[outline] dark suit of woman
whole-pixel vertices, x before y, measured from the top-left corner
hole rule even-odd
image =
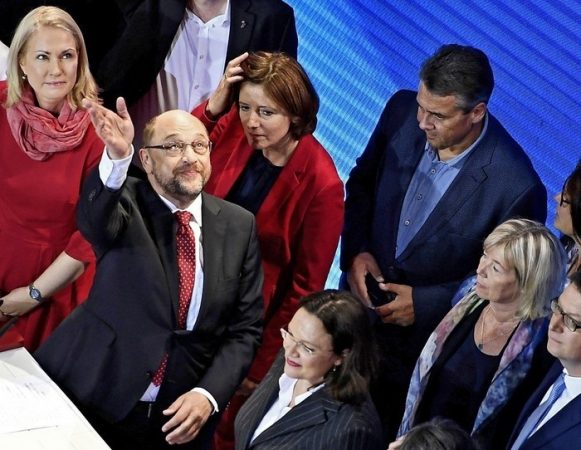
[[[317,391],[293,408],[289,412],[259,435],[250,443],[253,434],[262,419],[277,398],[279,390],[278,382],[284,368],[284,358],[281,354],[265,378],[238,413],[235,423],[236,450],[250,449],[255,450],[281,449],[290,450],[371,450],[384,448],[380,441],[381,435],[380,421],[369,397],[360,407],[334,400],[324,388]]]

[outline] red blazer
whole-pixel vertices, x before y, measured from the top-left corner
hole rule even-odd
[[[258,351],[248,376],[253,382],[259,382],[267,372],[281,347],[282,341],[279,329],[287,325],[299,306],[299,299],[307,294],[323,289],[337,246],[343,223],[344,207],[344,194],[343,185],[331,157],[317,140],[310,134],[302,138],[261,206],[256,217],[264,275],[263,295],[264,299],[264,327],[262,344]],[[192,114],[200,119],[207,127],[214,145],[211,156],[212,174],[204,190],[221,198],[225,198],[246,166],[254,150],[249,144],[245,136],[236,105],[216,122],[211,120],[204,114],[206,101],[194,109]]]

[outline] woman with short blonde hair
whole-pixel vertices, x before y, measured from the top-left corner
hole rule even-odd
[[[524,219],[511,219],[496,227],[484,241],[483,252],[477,271],[475,290],[470,292],[452,308],[430,336],[416,364],[409,388],[404,415],[398,435],[403,436],[414,426],[439,416],[453,419],[485,448],[505,448],[520,411],[529,394],[541,380],[552,363],[552,359],[545,349],[551,301],[561,293],[566,279],[566,255],[557,238],[541,223]]]

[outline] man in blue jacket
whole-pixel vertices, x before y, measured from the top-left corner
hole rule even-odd
[[[549,328],[548,351],[559,360],[553,366],[523,409],[516,426],[508,448],[512,450],[558,450],[566,448],[581,448],[581,271],[572,275],[570,284],[561,295],[558,301],[554,300],[551,305],[553,312]]]
[[[387,439],[394,436],[400,421],[410,376],[416,360],[427,338],[450,307],[450,301],[460,282],[476,269],[481,252],[483,239],[499,224],[510,218],[518,216],[545,222],[547,194],[527,155],[490,112],[487,105],[494,85],[493,74],[487,56],[479,49],[457,45],[444,45],[422,65],[418,92],[403,90],[396,93],[388,102],[363,154],[359,157],[346,185],[347,192],[345,225],[342,237],[341,267],[344,272],[342,283],[376,310],[377,330],[384,359],[378,389],[374,397],[383,420]],[[368,288],[378,288],[371,304]]]

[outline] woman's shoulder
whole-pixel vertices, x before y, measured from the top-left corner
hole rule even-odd
[[[362,404],[341,403],[338,413],[335,425],[334,439],[337,443],[337,448],[354,448],[377,449],[382,448],[381,437],[381,423],[378,414],[372,401],[368,396]]]
[[[335,183],[342,183],[335,164],[332,157],[319,141],[311,134],[302,136],[296,149],[296,158],[294,162],[297,166],[303,166],[305,174],[313,176],[328,185],[331,181]],[[319,175],[325,175],[320,178]]]

